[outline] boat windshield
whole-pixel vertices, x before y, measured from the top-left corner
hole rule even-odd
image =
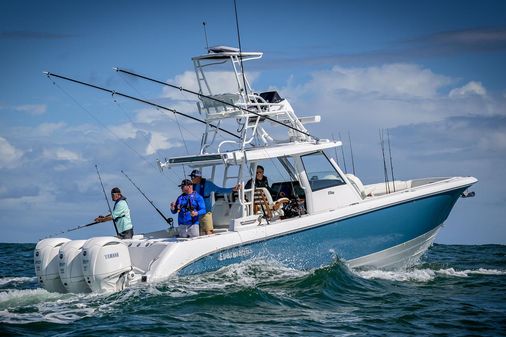
[[[345,184],[344,180],[331,163],[325,154],[321,151],[301,156],[302,161],[312,191],[316,191]]]

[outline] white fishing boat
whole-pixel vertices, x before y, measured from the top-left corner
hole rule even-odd
[[[377,268],[388,269],[403,268],[414,264],[431,245],[457,200],[468,194],[467,189],[478,181],[473,177],[447,177],[389,181],[364,186],[359,178],[343,171],[329,153],[342,145],[340,141],[319,139],[311,135],[303,125],[320,121],[320,116],[298,117],[287,100],[274,91],[258,93],[252,89],[243,70],[242,63],[262,58],[261,52],[244,52],[228,47],[214,47],[206,54],[192,58],[200,90],[198,108],[206,123],[199,151],[194,155],[172,158],[158,163],[161,169],[183,166],[203,171],[207,178],[223,186],[242,185],[241,189],[228,195],[212,195],[215,234],[191,238],[179,238],[167,229],[135,236],[131,239],[120,240],[112,236],[96,237],[85,240],[71,240],[64,238],[44,239],[37,244],[34,254],[36,275],[40,285],[49,291],[88,292],[116,291],[133,284],[158,282],[175,275],[188,275],[213,271],[228,265],[255,258],[273,259],[289,267],[307,270],[329,265],[338,259],[352,268]],[[234,90],[218,91],[212,85],[213,67],[221,68],[228,64],[236,86]],[[245,182],[254,177],[258,165],[270,167],[271,189],[262,187],[245,187]],[[238,129],[238,133],[222,132],[228,125]],[[273,129],[283,129],[283,136],[278,132]]]

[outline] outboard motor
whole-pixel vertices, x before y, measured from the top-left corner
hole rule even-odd
[[[86,240],[74,240],[64,243],[59,250],[59,275],[64,287],[66,288],[68,292],[75,293],[87,293],[92,290],[86,284],[82,268],[82,256],[81,254],[82,248]]]
[[[45,290],[52,292],[59,292],[63,293],[67,291],[63,284],[62,284],[58,270],[59,264],[59,250],[62,245],[71,240],[64,238],[49,238],[41,240],[37,244],[34,253],[34,257],[35,271],[38,282]]]
[[[115,237],[96,237],[86,241],[82,248],[82,265],[85,281],[92,291],[96,292],[117,291],[125,288],[130,280],[134,277],[128,247]]]

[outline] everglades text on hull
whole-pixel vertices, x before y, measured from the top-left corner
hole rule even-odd
[[[252,89],[243,70],[243,63],[262,58],[261,52],[242,52],[234,48],[220,46],[209,49],[208,53],[192,58],[199,86],[198,109],[204,118],[205,128],[198,153],[157,162],[162,170],[183,165],[221,186],[240,186],[229,193],[203,192],[209,200],[209,209],[214,225],[214,234],[187,238],[175,236],[174,231],[164,229],[122,240],[111,236],[96,237],[85,240],[71,240],[64,238],[52,238],[39,241],[34,252],[35,268],[39,283],[49,291],[67,292],[115,291],[136,283],[161,281],[175,274],[184,275],[207,272],[251,258],[274,259],[290,267],[303,269],[318,268],[340,259],[352,267],[369,267],[390,269],[412,265],[429,248],[459,197],[470,194],[465,190],[478,181],[472,177],[448,177],[390,181],[365,185],[354,175],[345,173],[329,155],[329,151],[341,146],[342,142],[316,138],[306,129],[305,124],[320,122],[320,116],[298,117],[287,100],[274,91],[258,93]],[[236,87],[220,92],[215,91],[213,69],[222,70],[227,65]],[[117,68],[121,72],[165,85],[166,83]],[[51,73],[46,74],[51,77],[87,84]],[[228,131],[233,128],[239,130],[239,135]],[[121,94],[127,99],[137,98]],[[110,90],[94,86],[100,90]]]

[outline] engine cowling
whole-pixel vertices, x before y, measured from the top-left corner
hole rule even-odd
[[[87,293],[91,291],[85,280],[82,268],[82,253],[81,255],[82,248],[86,240],[74,240],[64,243],[59,250],[59,269],[58,269],[61,281],[68,292],[75,293]]]
[[[128,281],[132,278],[131,272],[132,268],[128,247],[115,237],[98,237],[87,240],[82,247],[82,268],[85,281],[92,291],[97,292],[116,291],[121,290],[128,285]]]
[[[34,251],[34,259],[35,271],[38,282],[42,287],[48,291],[65,293],[67,291],[61,281],[58,269],[59,269],[59,250],[61,246],[71,240],[64,238],[51,238],[47,239],[44,239],[38,242]]]

